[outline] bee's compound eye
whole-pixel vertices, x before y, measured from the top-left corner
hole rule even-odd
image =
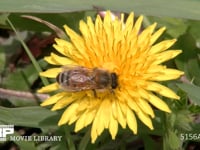
[[[118,77],[116,73],[111,73],[111,77],[112,83],[111,81],[111,86],[113,89],[117,88],[118,84],[118,80],[117,82],[118,78]]]

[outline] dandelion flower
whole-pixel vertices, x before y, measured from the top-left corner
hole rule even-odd
[[[164,31],[164,27],[154,32],[157,23],[153,24],[141,31],[141,27],[143,16],[140,16],[134,23],[134,13],[130,13],[124,24],[124,14],[121,15],[121,19],[117,18],[112,18],[111,14],[108,10],[105,15],[104,19],[97,15],[96,20],[92,21],[92,17],[88,17],[86,22],[80,20],[80,35],[65,25],[63,26],[71,41],[55,38],[56,44],[52,45],[61,54],[58,55],[52,52],[50,56],[43,58],[50,64],[57,66],[40,73],[41,77],[56,78],[58,74],[62,71],[62,66],[69,65],[75,65],[90,68],[102,68],[111,72],[115,72],[118,77],[118,87],[112,92],[109,90],[103,92],[96,91],[95,97],[92,90],[76,92],[69,92],[62,90],[57,82],[43,87],[38,91],[42,93],[50,92],[58,90],[58,93],[44,101],[41,106],[53,105],[52,111],[64,108],[66,108],[57,125],[71,124],[75,123],[75,133],[91,124],[91,137],[93,144],[104,129],[108,129],[111,135],[112,139],[115,139],[119,125],[123,128],[129,127],[134,134],[137,134],[137,119],[141,120],[148,128],[153,129],[152,120],[155,116],[152,106],[162,111],[170,112],[168,105],[156,95],[159,95],[173,99],[180,99],[173,91],[159,83],[161,81],[166,81],[179,78],[184,73],[178,70],[167,68],[163,63],[175,57],[182,52],[179,50],[168,50],[176,41],[175,39],[163,41],[155,44],[155,42]]]

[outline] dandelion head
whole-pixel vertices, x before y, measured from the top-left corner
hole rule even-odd
[[[179,50],[167,50],[174,44],[176,40],[165,40],[155,44],[156,41],[164,31],[164,27],[154,31],[156,27],[156,22],[145,29],[141,30],[141,26],[143,18],[141,15],[134,23],[134,13],[130,13],[126,21],[124,23],[124,14],[122,14],[120,19],[112,17],[111,13],[107,11],[103,20],[98,14],[94,22],[90,16],[86,21],[80,21],[80,35],[65,25],[64,28],[70,39],[69,41],[62,39],[55,39],[56,43],[53,45],[60,55],[54,53],[44,58],[48,63],[57,66],[40,73],[41,77],[56,78],[62,71],[64,66],[81,66],[84,68],[100,68],[105,70],[110,73],[116,73],[117,83],[116,88],[104,90],[96,90],[92,89],[73,92],[67,91],[61,88],[60,84],[56,82],[42,88],[38,91],[42,93],[56,91],[59,92],[43,102],[41,106],[53,105],[52,109],[53,111],[64,108],[65,110],[57,125],[71,124],[75,123],[75,130],[76,132],[91,124],[91,138],[93,143],[104,130],[108,129],[113,140],[116,137],[119,125],[123,128],[129,127],[134,134],[137,134],[137,119],[141,120],[148,128],[153,129],[152,120],[155,116],[152,106],[162,111],[170,112],[170,108],[158,95],[173,99],[180,99],[172,90],[160,84],[160,81],[166,81],[179,78],[184,73],[178,70],[166,67],[163,63],[175,57],[182,52]]]

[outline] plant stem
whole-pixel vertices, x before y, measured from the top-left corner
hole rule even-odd
[[[48,98],[50,96],[47,94],[42,94],[27,92],[23,91],[19,91],[6,89],[0,88],[0,97],[3,98],[12,98],[17,99],[21,98],[20,99],[36,100],[40,99],[38,100],[42,101]]]
[[[26,52],[33,64],[35,68],[38,73],[43,71],[42,70],[41,68],[34,57],[29,49],[25,43],[22,39],[21,37],[12,23],[9,19],[8,17],[7,20],[7,21],[15,33],[18,39],[21,43]],[[47,79],[41,76],[40,77],[44,85],[48,85],[49,83]]]

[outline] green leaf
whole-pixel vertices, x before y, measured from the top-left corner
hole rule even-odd
[[[9,75],[5,78],[3,83],[6,88],[9,88],[15,90],[29,90],[33,82],[38,78],[38,74],[33,66],[34,65],[30,65],[22,69],[21,68],[17,69],[12,73],[8,74]]]
[[[71,129],[67,126],[63,126],[63,128],[62,128],[65,132],[65,137],[68,145],[68,149],[73,150],[77,149],[75,148],[75,144],[73,140],[71,133],[70,135],[70,130],[68,129]]]
[[[6,56],[3,50],[2,49],[1,47],[0,50],[0,72],[1,74],[4,69],[6,61]],[[1,81],[0,80],[0,82],[1,82]]]
[[[186,34],[181,35],[178,39],[176,43],[175,48],[180,49],[182,49],[183,52],[179,55],[177,56],[176,61],[177,66],[182,70],[184,70],[184,66],[185,66],[189,59],[197,57],[197,53],[198,54],[196,50],[196,42],[192,35],[188,33],[184,33]]]
[[[190,78],[193,82],[194,84],[199,85],[200,85],[200,75],[199,77],[200,73],[200,65],[199,61],[197,57],[197,56],[196,54],[196,58],[195,58],[188,60],[187,67]]]
[[[195,105],[191,105],[189,108],[190,112],[194,114],[200,114],[200,106]]]
[[[63,25],[66,24],[70,27],[77,31],[78,31],[79,21],[85,17],[85,12],[77,12],[73,13],[69,13],[53,14],[54,13],[48,14],[36,14],[26,13],[26,15],[34,16],[44,20],[51,23],[64,30]],[[27,30],[41,32],[45,31],[49,31],[53,32],[49,27],[39,22],[34,21],[26,18],[22,18],[21,15],[23,14],[13,13],[11,14],[10,14],[9,18],[12,22],[15,27],[22,30]]]
[[[195,104],[200,105],[200,87],[198,86],[194,86],[196,85],[183,83],[181,84],[177,84],[178,87],[187,93],[189,98],[191,98],[189,99],[195,103]]]
[[[122,11],[129,12],[134,10],[136,13],[154,16],[162,16],[177,17],[191,19],[200,19],[200,1],[194,0],[147,0],[125,0],[127,1],[118,0],[112,1],[114,0],[75,0],[77,1],[71,0],[67,0],[69,1],[63,0],[48,0],[48,4],[46,1],[36,0],[33,1],[29,0],[20,0],[16,1],[10,0],[1,0],[0,3],[0,12],[37,12],[37,13],[41,12],[56,13],[76,11],[91,10],[94,6],[97,7],[103,8],[104,10],[108,9],[118,11]]]
[[[41,143],[38,145],[37,146],[37,150],[45,150],[52,146],[52,142],[45,142]],[[50,150],[51,150],[51,149],[50,148]]]
[[[90,135],[91,129],[88,129],[88,130],[85,134],[81,141],[80,142],[78,149],[79,150],[86,150],[88,144],[90,140]]]
[[[58,114],[50,116],[49,116],[43,120],[41,121],[40,121],[39,125],[40,123],[40,127],[52,127],[50,128],[55,127],[57,127],[57,124],[59,120],[60,119]]]
[[[162,145],[161,141],[159,142],[158,143],[159,138],[161,140],[158,136],[158,138],[152,136],[152,137],[147,135],[143,135],[142,137],[144,142],[144,145],[145,149],[152,150],[158,149],[162,149]]]
[[[189,132],[192,133],[199,133],[200,129],[200,126],[198,122],[194,124],[193,125],[193,130]]]
[[[5,13],[4,14],[0,14],[0,25],[6,25],[6,20],[9,15],[10,14]]]
[[[9,89],[18,90],[29,91],[33,83],[39,76],[34,67],[31,63],[30,65],[28,65],[23,68],[18,68],[12,72],[9,72],[8,74],[3,81],[2,85],[7,88]],[[40,60],[39,62],[38,60],[39,65],[43,68],[47,66],[47,64],[44,60]]]
[[[66,143],[67,142],[63,140],[61,141],[60,142],[53,145],[50,150],[65,150],[67,146]],[[71,148],[70,150],[72,150]],[[64,137],[64,136],[63,135],[63,137]]]
[[[177,136],[175,132],[171,131],[168,132],[168,136],[167,139],[168,137],[167,141],[169,142],[165,143],[169,146],[170,150],[175,150],[179,148],[180,148],[181,144],[180,146],[180,140],[178,136]]]
[[[190,111],[186,109],[182,110],[177,110],[176,113],[176,118],[175,122],[176,121],[174,125],[176,129],[179,129],[179,131],[190,131],[192,129],[191,124],[193,120],[193,118]]]
[[[19,145],[20,149],[23,150],[29,150],[27,149],[32,150],[37,150],[36,146],[35,148],[35,143],[32,141],[26,141],[20,140],[22,141],[15,141],[16,144]]]
[[[200,86],[200,76],[199,78],[200,70],[200,65],[198,55],[198,50],[196,46],[196,42],[194,38],[190,33],[187,33],[179,37],[177,42],[175,46],[176,49],[182,49],[183,53],[180,54],[175,60],[176,64],[178,68],[179,69],[184,71],[185,73],[185,75],[189,81],[194,81],[192,82]]]
[[[166,33],[173,37],[173,38],[177,38],[181,35],[185,33],[189,25],[189,24],[186,20],[182,19],[174,18],[164,17],[160,18],[162,17],[148,17],[150,22],[149,25],[155,22],[157,22],[159,28],[165,26],[167,28]]]
[[[26,44],[23,40],[22,38],[14,26],[11,21],[7,18],[7,21],[9,25],[10,25],[12,29],[15,33],[18,39],[22,45],[26,53],[30,59],[33,65],[38,73],[42,71],[42,70],[35,58],[30,50]],[[40,77],[40,78],[42,81],[44,85],[48,85],[49,83],[47,79],[41,76]]]
[[[190,20],[190,26],[189,31],[194,37],[199,43],[200,41],[200,34],[199,30],[200,22],[198,21]]]
[[[8,72],[2,81],[1,85],[5,88],[14,90],[13,93],[15,92],[15,90],[20,93],[21,92],[30,91],[31,89],[36,87],[33,87],[34,82],[38,79],[38,74],[35,70],[33,66],[34,65],[29,65],[24,68],[19,68],[15,70],[12,72]],[[20,97],[20,94],[13,94],[10,92],[11,93],[1,96],[5,98],[16,107],[21,106],[19,107],[28,106],[33,106],[38,105],[38,100],[36,96],[35,99],[30,99],[24,96]],[[42,68],[46,67],[47,65],[47,63],[43,60],[38,61],[38,62]],[[35,93],[34,91],[33,94]],[[5,106],[7,105],[2,105]],[[35,90],[34,88],[33,90]]]
[[[38,106],[28,107],[12,108],[8,108],[0,106],[0,122],[4,122],[4,124],[11,124],[20,126],[35,127],[40,127],[40,122],[41,122],[45,119],[49,117],[55,116],[58,113],[54,112],[53,112],[45,108],[40,107]]]

